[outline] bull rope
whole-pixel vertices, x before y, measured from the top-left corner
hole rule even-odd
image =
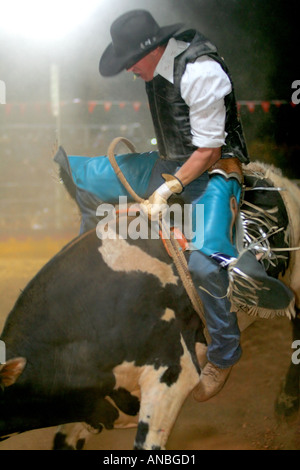
[[[206,326],[204,314],[203,304],[197,292],[190,274],[185,256],[180,246],[173,233],[167,229],[166,225],[162,218],[159,218],[159,225],[162,233],[162,237],[164,240],[175,265],[179,275],[183,283],[185,289],[195,310],[198,314],[203,324],[203,332],[207,341],[210,342],[210,338]],[[130,151],[134,153],[136,150],[133,144],[127,139],[123,137],[116,137],[111,143],[108,148],[108,158],[117,176],[125,188],[135,201],[140,204],[146,201],[138,195],[129,184],[118,164],[115,157],[115,148],[119,143],[123,143],[128,147]]]

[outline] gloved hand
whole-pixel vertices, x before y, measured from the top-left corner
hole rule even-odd
[[[167,201],[172,194],[179,194],[183,191],[184,187],[180,180],[176,177],[172,175],[166,174],[161,174],[165,181],[147,200],[140,204],[141,208],[146,215],[150,218],[154,219],[158,218],[159,214],[160,213],[164,214],[167,209]]]

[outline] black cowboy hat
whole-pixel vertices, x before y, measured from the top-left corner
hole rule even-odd
[[[102,55],[99,65],[100,74],[104,76],[112,76],[117,74],[126,68],[129,68],[157,47],[165,42],[175,34],[182,26],[182,24],[176,24],[164,27],[160,27],[149,12],[144,10],[133,10],[122,15],[113,22],[110,29],[112,41]]]

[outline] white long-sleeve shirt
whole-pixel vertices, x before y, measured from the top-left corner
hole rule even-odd
[[[183,99],[189,107],[191,131],[193,136],[192,141],[193,145],[200,148],[217,148],[224,145],[226,136],[225,127],[226,110],[225,108],[224,97],[229,94],[232,90],[231,84],[229,78],[222,68],[219,63],[207,56],[202,56],[193,63],[188,63],[181,80],[181,95]],[[173,84],[174,80],[173,74],[175,57],[182,53],[189,45],[188,43],[171,38],[156,68],[155,75],[158,74]]]

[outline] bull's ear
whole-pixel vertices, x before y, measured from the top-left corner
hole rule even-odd
[[[26,364],[26,359],[22,357],[17,357],[19,358],[14,358],[9,360],[5,363],[0,365],[0,385],[7,387],[14,384],[24,369]]]

